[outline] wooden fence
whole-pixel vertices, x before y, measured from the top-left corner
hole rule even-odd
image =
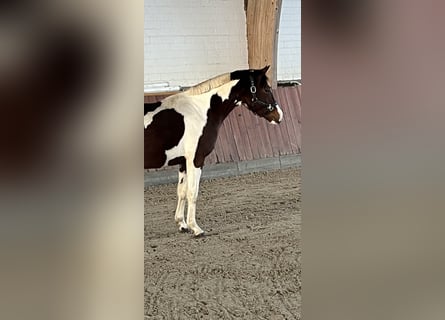
[[[278,125],[273,125],[269,123],[264,119],[256,116],[244,107],[237,107],[226,119],[221,127],[216,145],[214,150],[206,159],[206,164],[222,163],[254,160],[291,154],[297,154],[301,153],[301,85],[296,85],[292,86],[280,86],[274,90],[274,96],[282,109],[284,114],[283,121]],[[161,101],[165,96],[155,96],[151,95],[144,98],[145,102]]]

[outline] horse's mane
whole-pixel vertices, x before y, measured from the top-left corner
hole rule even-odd
[[[210,79],[202,82],[184,91],[184,93],[188,94],[189,95],[198,95],[209,92],[211,90],[221,86],[231,81],[231,75],[230,73],[226,73],[221,75],[220,75]]]

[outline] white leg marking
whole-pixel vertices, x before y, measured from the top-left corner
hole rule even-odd
[[[194,167],[193,161],[187,161],[187,196],[188,204],[187,219],[187,223],[188,227],[192,230],[195,236],[199,236],[205,232],[197,225],[195,217],[196,209],[196,203],[199,190],[199,184],[201,173],[201,169]]]
[[[186,171],[182,172],[179,171],[178,178],[178,182],[177,191],[178,201],[176,210],[175,215],[175,220],[176,222],[179,226],[179,230],[182,231],[186,231],[188,228],[184,218],[184,213],[187,194],[187,176]]]

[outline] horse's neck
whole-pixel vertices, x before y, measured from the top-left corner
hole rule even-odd
[[[213,99],[221,99],[222,103],[214,106],[215,110],[217,109],[220,116],[221,123],[230,113],[237,105],[236,102],[236,93],[234,96],[232,91],[234,86],[236,85],[238,81],[232,81],[216,89],[214,93],[218,96]],[[232,96],[230,96],[231,94],[232,92]]]
[[[219,108],[221,111],[221,116],[220,121],[223,122],[228,115],[233,111],[236,106],[236,104],[232,101],[224,101],[219,107]]]

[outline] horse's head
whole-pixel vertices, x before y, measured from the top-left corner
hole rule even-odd
[[[266,66],[265,68],[257,70],[254,69],[232,72],[232,79],[240,79],[239,83],[240,91],[238,98],[243,103],[255,114],[266,119],[273,124],[277,124],[281,122],[283,118],[283,113],[281,109],[274,99],[270,85],[268,83],[266,73],[270,66]]]

